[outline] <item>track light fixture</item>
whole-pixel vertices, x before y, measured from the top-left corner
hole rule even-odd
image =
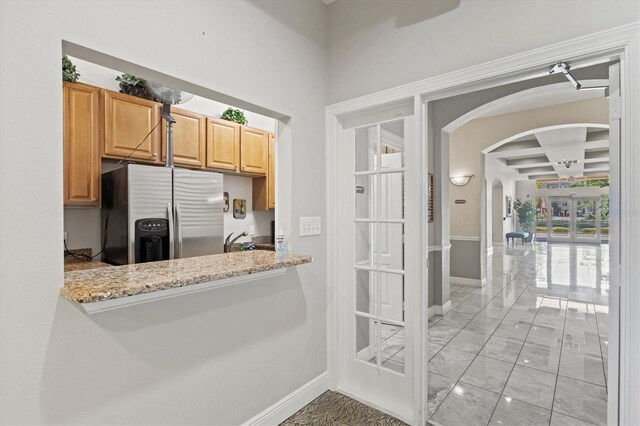
[[[552,66],[549,70],[550,75],[559,73],[559,72],[563,73],[568,80],[572,83],[577,90],[604,90],[608,89],[608,85],[602,86],[591,86],[585,87],[580,84],[573,76],[569,71],[570,70],[570,66],[564,62],[559,62]]]

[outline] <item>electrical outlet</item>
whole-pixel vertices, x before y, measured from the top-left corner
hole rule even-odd
[[[249,236],[255,236],[255,225],[250,225],[249,228]]]
[[[321,217],[300,217],[300,236],[308,236],[321,235]]]

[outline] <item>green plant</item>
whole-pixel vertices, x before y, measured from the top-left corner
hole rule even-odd
[[[516,199],[513,205],[513,207],[517,214],[520,225],[523,231],[532,232],[532,231],[536,216],[536,210],[533,202],[529,200],[523,201],[520,199]]]
[[[75,66],[68,57],[67,55],[62,55],[62,73],[63,81],[72,82],[74,83],[78,81],[80,76]]]
[[[151,94],[148,90],[145,84],[145,80],[137,77],[133,75],[125,73],[119,76],[114,79],[119,82],[120,93],[123,93],[141,98],[158,102],[161,102],[157,99]]]
[[[222,119],[234,122],[245,126],[248,122],[245,116],[243,111],[230,107],[222,114],[221,119]]]

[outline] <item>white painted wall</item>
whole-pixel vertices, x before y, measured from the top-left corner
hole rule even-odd
[[[525,180],[527,181],[516,181],[516,197],[522,200],[529,201],[527,200],[535,201],[536,188],[535,187],[535,181]]]
[[[292,176],[285,182],[291,193],[291,222],[296,223],[299,216],[323,216],[325,210],[324,109],[326,102],[326,7],[317,0],[282,2],[223,0],[212,2],[180,1],[129,2],[126,6],[105,1],[77,2],[62,1],[0,2],[0,200],[0,419],[7,424],[237,424],[245,421],[326,370],[326,245],[324,236],[305,238],[289,235],[294,250],[314,256],[314,263],[290,270],[284,278],[265,280],[88,317],[57,295],[63,280],[61,241],[63,229],[62,182],[62,96],[60,71],[61,43],[64,39],[291,116],[286,134],[291,141]],[[169,29],[171,36],[161,37],[161,31]]]
[[[504,211],[505,207],[505,197],[503,194],[503,188],[502,183],[498,181],[499,182],[493,184],[492,193],[492,203],[486,205],[491,205],[492,232],[487,234],[492,236],[492,240],[493,244],[502,244],[504,239],[504,234],[503,227],[505,220],[503,220],[506,216]]]
[[[413,82],[547,45],[566,39],[577,37],[640,20],[640,9],[636,0],[592,0],[587,2],[531,0],[522,1],[485,0],[397,1],[341,0],[329,5],[330,63],[330,91],[329,98],[332,103]]]

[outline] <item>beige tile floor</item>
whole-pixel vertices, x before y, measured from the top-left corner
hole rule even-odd
[[[495,250],[488,284],[482,288],[451,286],[452,310],[445,315],[432,318],[429,323],[428,400],[430,420],[444,426],[497,424],[515,425],[606,424],[608,328],[608,245],[555,244],[538,243]]]

